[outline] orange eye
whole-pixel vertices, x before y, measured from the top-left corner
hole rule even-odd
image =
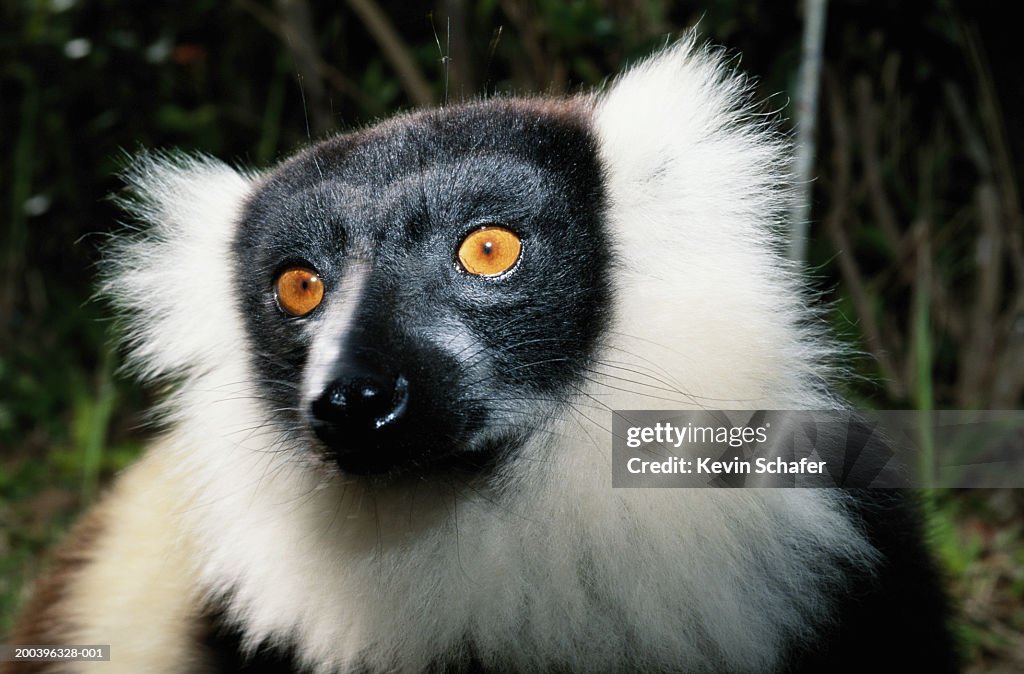
[[[503,227],[491,226],[481,228],[469,234],[460,244],[457,254],[461,266],[466,272],[478,276],[497,276],[511,269],[519,259],[522,248],[521,240],[515,233]]]
[[[315,271],[307,268],[291,268],[284,271],[276,278],[276,296],[279,306],[286,312],[294,316],[305,316],[315,309],[322,301],[324,294],[324,287],[322,281]]]

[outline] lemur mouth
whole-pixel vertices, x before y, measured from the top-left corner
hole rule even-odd
[[[456,443],[449,446],[447,451],[440,452],[433,448],[418,448],[414,445],[406,448],[364,448],[360,451],[343,451],[321,442],[321,453],[328,462],[345,475],[362,477],[373,485],[392,486],[409,481],[420,483],[433,480],[441,480],[448,482],[487,480],[499,473],[499,467],[506,464],[508,459],[522,443],[521,435],[514,433],[506,433],[501,436],[470,444]],[[395,461],[395,456],[401,456],[403,460]]]

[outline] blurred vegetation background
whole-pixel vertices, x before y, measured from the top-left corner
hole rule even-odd
[[[109,308],[90,300],[99,248],[121,218],[108,200],[127,154],[148,147],[206,152],[241,165],[265,166],[322,134],[367,124],[401,109],[511,92],[584,92],[698,22],[702,37],[729,48],[740,68],[754,75],[768,108],[792,117],[804,14],[801,2],[622,0],[440,0],[435,3],[362,0],[320,4],[303,0],[151,0],[0,0],[0,418],[0,636],[6,632],[46,549],[151,435],[143,410],[160,395],[119,376]],[[835,331],[863,354],[845,393],[860,405],[882,408],[1021,408],[1024,392],[1024,235],[1018,179],[1024,141],[1024,91],[1016,40],[1003,3],[960,0],[832,0],[828,10],[808,260],[809,277],[829,304]],[[936,542],[961,607],[958,628],[973,672],[1024,672],[1024,499],[1019,491],[937,492],[930,501]]]

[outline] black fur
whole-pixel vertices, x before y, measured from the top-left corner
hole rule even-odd
[[[829,632],[811,646],[792,653],[789,671],[810,674],[817,672],[856,673],[869,672],[908,672],[951,673],[961,670],[956,646],[948,622],[951,613],[949,601],[942,588],[941,576],[927,549],[924,538],[924,527],[915,498],[909,493],[891,489],[854,490],[854,515],[859,518],[869,540],[881,554],[881,562],[872,574],[856,568],[847,568],[848,582]]]
[[[254,652],[246,652],[243,646],[244,640],[241,631],[226,619],[223,606],[216,604],[208,606],[203,616],[199,636],[201,647],[205,653],[210,671],[222,674],[297,674],[302,671],[296,662],[292,649],[263,645]]]

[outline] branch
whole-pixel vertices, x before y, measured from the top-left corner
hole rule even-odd
[[[824,219],[825,228],[837,252],[836,258],[847,289],[859,318],[866,345],[876,361],[888,394],[894,398],[906,398],[906,389],[898,368],[892,360],[874,310],[862,275],[854,257],[853,246],[843,225],[844,218],[849,209],[850,177],[851,167],[849,126],[843,113],[843,102],[837,86],[830,76],[825,78],[828,97],[830,119],[833,132],[833,163],[835,187],[831,206]]]
[[[877,150],[877,144],[875,118],[875,109],[872,103],[871,85],[867,78],[862,75],[857,78],[854,86],[860,146],[867,183],[869,199],[876,221],[883,233],[889,246],[894,253],[899,251],[902,238],[897,216],[887,196],[882,175],[881,163]]]
[[[995,339],[993,328],[997,322],[1001,289],[1003,246],[1003,226],[993,163],[984,140],[974,126],[958,89],[953,84],[946,84],[945,93],[948,107],[963,139],[967,152],[980,176],[980,180],[974,191],[975,210],[978,220],[978,231],[974,248],[976,279],[970,317],[968,338],[960,364],[958,402],[966,407],[982,403],[983,384],[991,364]]]
[[[372,107],[373,103],[351,79],[345,77],[340,71],[317,56],[316,65],[320,76],[334,88],[354,101],[364,109]],[[241,9],[249,14],[269,32],[277,37],[283,44],[288,45],[289,37],[287,32],[275,14],[252,0],[235,0],[235,4]]]
[[[357,14],[383,51],[385,57],[395,70],[407,93],[417,106],[432,106],[435,100],[429,84],[419,71],[411,52],[385,14],[373,0],[348,0],[349,7]]]
[[[520,45],[529,57],[531,75],[519,78],[525,86],[536,89],[546,88],[550,91],[558,93],[566,91],[568,84],[568,74],[562,58],[558,58],[556,54],[549,54],[544,45],[544,25],[537,19],[534,4],[523,0],[501,0],[500,4],[503,11],[518,29]]]
[[[797,142],[795,164],[795,179],[799,194],[790,215],[789,258],[796,262],[804,262],[806,257],[808,222],[811,210],[812,181],[816,152],[816,136],[819,90],[827,8],[827,0],[806,0],[803,47],[795,118],[797,133]]]
[[[308,5],[305,0],[276,0],[286,45],[297,70],[303,90],[303,99],[313,135],[320,135],[332,128],[333,124],[324,86],[319,71],[319,59],[316,49],[317,42]]]

